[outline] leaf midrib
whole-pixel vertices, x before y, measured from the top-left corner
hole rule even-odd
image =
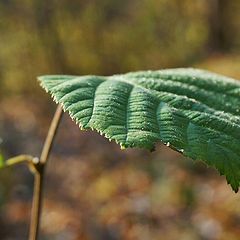
[[[132,86],[132,88],[131,93],[133,89],[137,87],[142,89],[143,91],[147,92],[152,95],[156,97],[157,97],[158,100],[160,105],[161,102],[166,104],[176,111],[181,110],[185,112],[187,111],[192,112],[197,112],[201,114],[204,114],[210,117],[212,116],[210,114],[206,112],[202,112],[197,110],[192,110],[181,108],[179,108],[177,109],[166,102],[165,102],[160,99],[159,98],[159,93],[161,93],[161,92],[154,90],[146,88],[138,84],[119,79],[115,79],[115,81],[123,82]],[[196,125],[200,126],[205,127],[214,131],[218,131],[219,133],[219,129],[210,127],[206,127],[206,125],[204,125],[197,123],[192,119],[189,119],[184,113],[184,117],[185,117],[191,122]],[[98,88],[99,87],[100,87],[103,82],[111,80],[109,79],[102,79],[103,81],[98,84],[94,91],[93,104],[95,101],[96,92]],[[127,113],[126,116],[126,138],[125,143],[127,140],[129,129],[127,122],[128,122],[128,115]],[[231,135],[225,130],[221,129],[221,131],[225,133],[227,135],[233,137],[237,140],[237,136]],[[216,111],[216,109],[214,109],[198,101],[199,103],[204,105],[208,107],[208,108]],[[227,123],[232,125],[233,123],[226,119],[222,120],[227,122]],[[86,127],[90,122],[93,115],[92,113],[87,125],[86,123]],[[184,95],[175,94],[171,93],[171,94],[184,97]],[[129,104],[129,102],[131,94],[129,94],[128,100],[128,104],[127,105]],[[66,94],[71,94],[74,90],[71,91]],[[92,112],[93,114],[95,103],[92,108],[93,109]],[[162,93],[170,93],[166,91],[165,91]],[[240,127],[239,125],[235,123],[238,127]],[[59,102],[61,102],[61,99],[59,99]],[[128,107],[127,108],[127,112],[128,114]],[[193,99],[191,100],[195,100],[197,99]],[[159,129],[159,125],[158,123],[158,127]],[[59,84],[62,85],[63,83]],[[148,131],[151,132],[152,134],[152,131]],[[215,117],[217,117],[216,114]],[[70,103],[73,104],[75,103]]]
[[[132,80],[136,80],[140,78],[140,77],[133,76],[135,77],[130,76],[126,76],[128,77],[128,79],[124,79],[124,75],[116,75],[108,77],[109,76],[102,76],[88,75],[85,77],[93,77],[99,79],[103,80],[101,81],[103,82],[111,80],[127,83],[127,84],[136,86],[147,91],[149,90],[151,91],[155,91],[160,93],[162,92],[172,94],[177,96],[188,97],[188,99],[191,99],[197,101],[202,104],[215,111],[219,111],[219,112],[223,111],[230,115],[231,116],[237,118],[237,116],[233,114],[236,112],[225,111],[227,110],[225,109],[220,109],[213,106],[211,106],[207,103],[200,100],[196,95],[196,99],[189,96],[180,94],[177,94],[171,91],[167,90],[163,91],[159,91],[154,89],[149,89],[136,83],[131,81]],[[188,82],[183,82],[166,78],[167,79],[154,77],[145,76],[142,78],[146,78],[149,80],[151,79],[161,81],[167,80],[169,82],[173,83],[178,82],[178,83],[186,86],[187,87],[191,87],[196,88],[196,91],[204,91],[207,93],[205,94],[210,94],[214,96],[215,92],[222,95],[225,97],[223,98],[230,97],[234,99],[237,100],[239,99],[236,96],[224,94],[226,93],[219,91],[218,92],[215,88],[216,92],[212,91],[203,87],[200,87],[196,85],[187,83]],[[64,85],[64,83],[79,79],[84,78],[84,76],[82,77],[76,76],[66,81],[59,84],[58,87]],[[238,88],[236,86],[236,88],[234,90]],[[240,117],[238,120],[240,121]]]

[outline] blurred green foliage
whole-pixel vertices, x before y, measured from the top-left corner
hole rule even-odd
[[[1,153],[0,151],[0,168],[4,166],[4,159],[2,154]]]
[[[142,69],[157,69],[161,68],[192,65],[205,57],[210,53],[219,51],[240,52],[240,2],[236,0],[198,0],[194,1],[188,0],[134,0],[130,1],[108,0],[99,1],[95,0],[84,1],[74,0],[69,1],[65,0],[55,1],[38,0],[10,1],[0,1],[0,71],[1,87],[0,91],[17,93],[30,92],[32,88],[37,88],[35,77],[40,74],[53,73],[84,74],[110,74]]]

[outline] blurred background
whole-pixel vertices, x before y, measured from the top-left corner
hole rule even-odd
[[[50,98],[40,87],[36,79],[37,75],[62,73],[83,75],[88,74],[106,75],[138,70],[180,67],[199,67],[240,79],[240,0],[234,0],[100,0],[20,0],[0,0],[0,136],[3,140],[2,149],[7,157],[23,153],[39,156],[51,119],[56,107]],[[116,144],[105,139],[94,132],[82,131],[65,114],[56,140],[47,171],[45,185],[44,203],[41,226],[41,240],[54,240],[211,240],[240,240],[240,195],[233,192],[226,182],[224,177],[220,177],[214,169],[208,169],[201,163],[195,163],[158,143],[154,153],[143,150],[135,149],[121,151]],[[33,184],[33,178],[26,166],[17,166],[11,169],[5,169],[0,171],[0,240],[27,240]]]

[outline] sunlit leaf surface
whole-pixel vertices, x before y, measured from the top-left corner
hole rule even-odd
[[[240,85],[236,80],[202,70],[190,69],[169,69],[157,71],[144,71],[106,77],[100,76],[78,76],[56,75],[39,77],[42,87],[51,94],[56,102],[62,104],[63,108],[82,129],[94,129],[107,137],[116,141],[122,148],[135,147],[154,149],[155,142],[160,141],[170,147],[195,160],[201,160],[209,165],[217,168],[221,175],[225,175],[229,184],[237,193],[240,182]]]

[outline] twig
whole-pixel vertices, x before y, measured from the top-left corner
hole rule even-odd
[[[3,167],[7,167],[17,164],[23,163],[25,162],[30,163],[34,162],[34,159],[37,159],[32,156],[28,155],[20,155],[15,157],[14,157],[6,160],[4,163]]]
[[[58,105],[57,109],[53,118],[51,125],[49,129],[48,134],[43,147],[42,153],[40,159],[40,163],[42,164],[46,164],[48,159],[49,154],[51,150],[54,138],[56,134],[59,124],[60,121],[63,113],[62,109],[60,105]]]
[[[49,156],[58,127],[63,113],[61,106],[59,104],[56,111],[49,129],[45,142],[43,147],[41,156],[39,161],[33,161],[34,171],[34,189],[32,207],[31,220],[30,225],[29,240],[37,240],[38,238],[38,234],[40,223],[40,218],[42,203],[43,182],[44,176],[44,172]]]

